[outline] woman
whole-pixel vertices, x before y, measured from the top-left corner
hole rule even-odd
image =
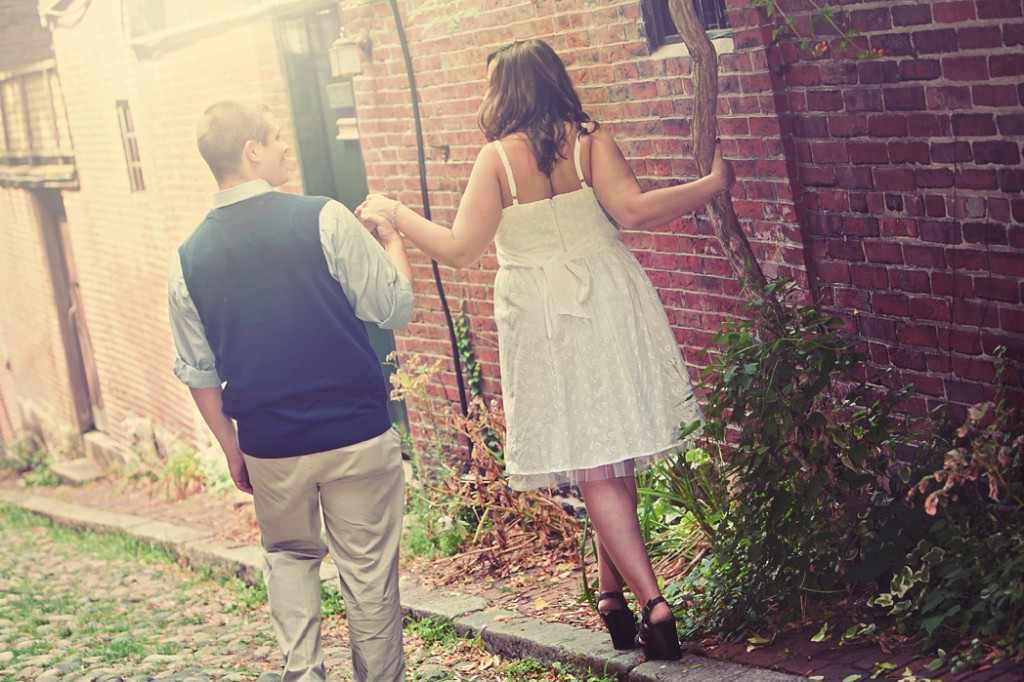
[[[494,239],[499,265],[494,287],[506,427],[505,459],[511,487],[523,489],[573,483],[579,487],[598,539],[599,587],[598,609],[618,650],[642,645],[647,659],[676,659],[681,655],[672,611],[660,594],[638,523],[635,473],[679,446],[679,421],[696,418],[687,372],[658,296],[639,263],[619,240],[615,224],[642,229],[666,224],[732,187],[734,174],[716,146],[711,174],[696,181],[644,192],[611,135],[584,112],[562,61],[545,42],[529,39],[500,49],[488,57],[488,88],[478,119],[489,143],[481,149],[451,229],[434,224],[393,199],[371,193],[357,212],[383,230],[397,230],[433,259],[458,269],[476,263]],[[621,591],[625,582],[643,606],[640,629]]]

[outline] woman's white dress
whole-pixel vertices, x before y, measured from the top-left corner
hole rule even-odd
[[[581,189],[536,202],[519,205],[512,171],[500,142],[494,143],[503,161],[514,203],[505,209],[495,237],[499,266],[494,289],[506,427],[506,471],[512,488],[527,489],[626,475],[643,469],[652,459],[678,447],[680,423],[693,421],[699,415],[682,357],[658,295],[639,263],[619,240],[617,228],[604,213],[592,189],[584,181],[577,138],[573,155]]]

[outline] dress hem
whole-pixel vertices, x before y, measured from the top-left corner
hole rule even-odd
[[[508,483],[511,488],[518,491],[559,488],[568,485],[576,485],[581,478],[578,474],[582,471],[593,471],[594,469],[623,467],[622,473],[617,475],[628,475],[625,471],[624,467],[628,462],[633,464],[634,473],[640,473],[671,454],[686,444],[687,440],[681,440],[638,455],[633,455],[592,468],[571,470],[567,471],[563,470],[557,471],[507,474]],[[611,476],[591,476],[581,479],[587,481],[601,480]]]

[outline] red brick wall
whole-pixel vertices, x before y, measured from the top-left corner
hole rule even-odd
[[[484,137],[476,127],[476,112],[485,88],[485,60],[489,52],[518,38],[537,37],[548,41],[566,62],[587,112],[613,131],[643,187],[695,179],[690,147],[691,86],[688,60],[649,50],[638,1],[536,3],[525,0],[511,3],[489,3],[452,26],[442,10],[422,15],[411,10],[420,3],[399,2],[409,42],[421,103],[427,158],[429,198],[434,220],[449,225]],[[785,273],[805,282],[803,257],[792,186],[779,134],[780,124],[762,50],[722,55],[721,127],[741,181],[734,194],[735,206],[768,273]],[[623,236],[658,288],[694,376],[701,366],[697,353],[709,344],[714,329],[737,308],[739,288],[707,223],[688,217],[657,229],[624,231]],[[391,193],[412,207],[422,206],[416,168],[416,147],[406,72],[387,3],[345,3],[342,13],[350,34],[367,27],[373,41],[372,60],[355,80],[363,149],[372,191]],[[488,393],[498,393],[497,343],[491,316],[491,285],[496,265],[492,249],[478,266],[457,272],[441,267],[449,298],[465,299]],[[412,330],[399,336],[399,350],[443,357],[450,354],[439,304],[429,285],[419,285],[420,306]],[[421,281],[430,282],[427,261],[419,255]],[[447,161],[437,151],[445,146],[451,151]]]
[[[803,34],[830,46],[825,56],[816,58],[791,41],[768,53],[774,76],[784,89],[805,208],[814,269],[822,284],[822,301],[849,320],[849,327],[866,343],[877,368],[893,370],[892,383],[914,383],[923,399],[916,404],[919,411],[946,401],[971,404],[989,394],[994,376],[992,353],[1000,343],[1018,363],[1024,356],[1024,312],[1020,306],[1024,268],[1024,203],[1022,180],[1024,32],[1021,0],[936,1],[911,3],[845,2],[837,18],[841,26],[858,29],[857,47],[883,51],[877,59],[842,58],[835,31],[807,32],[807,3],[786,1]],[[1006,380],[1018,386],[1020,379],[1012,369]],[[759,36],[750,36],[751,45],[759,44]]]
[[[847,318],[849,331],[863,339],[877,370],[896,370],[885,382],[914,383],[920,392],[915,411],[945,401],[967,405],[992,392],[994,346],[1004,343],[1016,359],[1024,352],[1024,315],[1020,308],[1022,266],[1021,75],[1021,0],[899,3],[878,0],[842,2],[839,20],[862,31],[863,46],[884,51],[880,59],[866,60],[837,53],[836,36],[808,34],[810,3],[794,0],[780,3],[808,36],[831,42],[829,53],[817,59],[787,38],[774,43],[768,17],[742,0],[727,1],[735,48],[720,54],[719,127],[740,181],[733,195],[736,210],[768,275],[790,274],[830,310]],[[693,178],[689,121],[692,88],[688,58],[648,49],[638,1],[529,3],[489,3],[450,25],[442,9],[414,17],[413,3],[400,3],[422,102],[431,208],[436,221],[449,224],[482,139],[474,120],[484,86],[484,58],[493,48],[526,36],[544,38],[564,57],[588,113],[612,129],[644,187]],[[707,225],[698,215],[659,229],[623,233],[660,292],[687,359],[699,369],[698,353],[724,318],[736,312],[738,285]],[[343,16],[351,32],[367,27],[374,44],[372,60],[356,80],[363,145],[372,190],[393,193],[409,205],[419,206],[415,144],[406,78],[389,9],[384,3],[346,3]],[[491,390],[498,375],[490,304],[494,259],[489,255],[477,268],[456,272],[442,268],[450,296],[465,298]],[[447,354],[436,297],[421,307],[413,333],[400,337],[401,351]],[[447,162],[436,151],[444,145],[451,149]]]

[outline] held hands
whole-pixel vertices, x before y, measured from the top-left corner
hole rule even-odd
[[[394,217],[400,203],[379,194],[371,194],[355,209],[355,215],[362,221],[364,225],[377,239],[384,247],[396,239],[401,240],[402,236],[396,227]]]
[[[710,175],[714,176],[721,182],[722,188],[716,195],[729,191],[735,183],[736,179],[734,171],[731,162],[723,158],[721,150],[721,145],[720,140],[716,140]]]
[[[372,213],[380,215],[381,217],[388,218],[394,208],[399,202],[380,194],[370,193],[356,210],[356,215],[362,218],[364,213]]]
[[[392,226],[388,219],[377,214],[364,213],[360,218],[363,224],[383,247],[395,240],[401,240],[401,236]]]

